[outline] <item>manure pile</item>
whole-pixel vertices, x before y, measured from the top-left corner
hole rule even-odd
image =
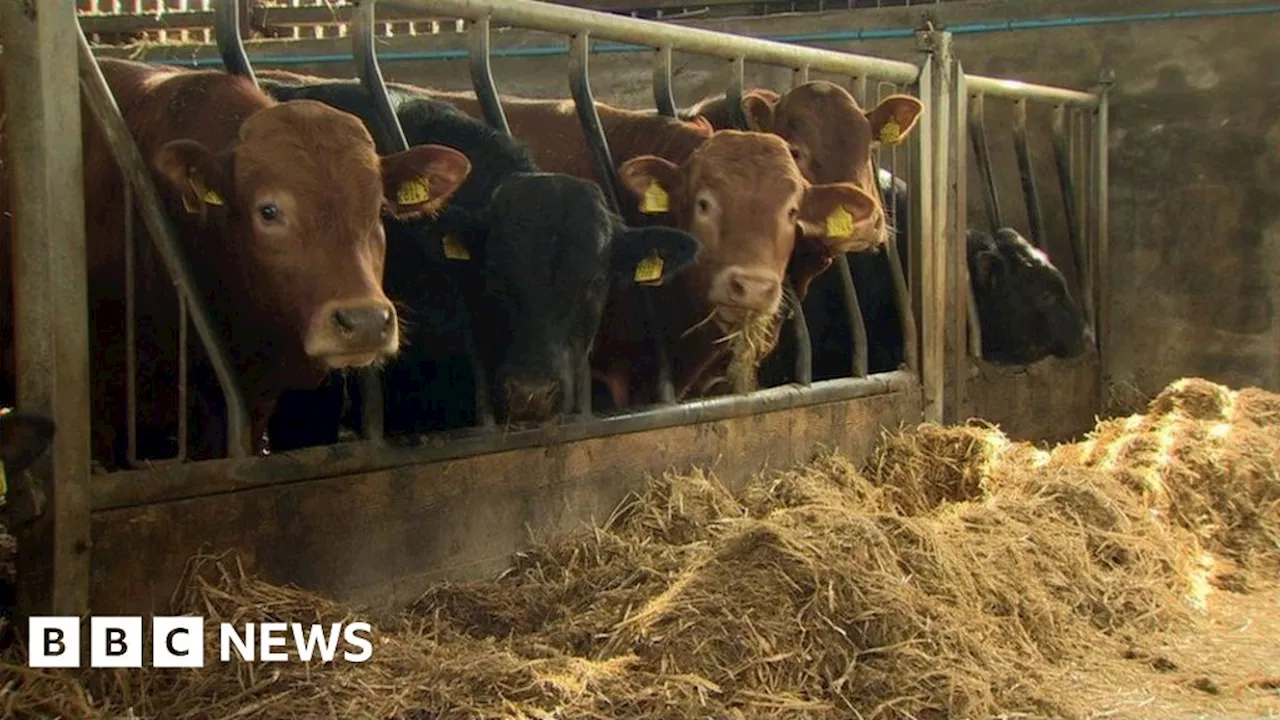
[[[1084,659],[1120,656],[1129,639],[1191,626],[1211,584],[1238,589],[1254,587],[1280,570],[1280,396],[1255,390],[1238,391],[1195,379],[1173,383],[1151,403],[1147,414],[1100,422],[1086,440],[1044,451],[977,424],[888,432],[862,469],[834,453],[785,473],[762,476],[734,494],[709,473],[666,474],[597,528],[522,553],[501,580],[436,586],[395,621],[376,625],[373,658],[366,663],[212,663],[202,670],[35,671],[12,654],[0,706],[23,717],[113,718],[627,718],[958,718],[998,716],[1071,717],[1087,714],[1074,688],[1061,682],[1061,668]],[[178,595],[177,608],[213,620],[331,622],[356,618],[357,612],[307,593],[268,585],[220,561],[206,560]]]

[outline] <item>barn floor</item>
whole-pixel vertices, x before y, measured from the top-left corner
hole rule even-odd
[[[1146,640],[1144,646],[1110,666],[1092,664],[1073,668],[1064,674],[1061,681],[1079,688],[1088,706],[1094,708],[1091,718],[1193,720],[1208,718],[1280,718],[1280,584],[1245,593],[1218,591],[1209,596],[1203,622],[1194,630]]]

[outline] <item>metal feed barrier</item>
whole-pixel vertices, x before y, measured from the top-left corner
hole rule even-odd
[[[1106,261],[1106,96],[965,75],[952,56],[949,33],[927,30],[918,34],[925,56],[920,66],[522,0],[380,0],[393,13],[429,13],[469,20],[471,80],[488,124],[509,133],[490,66],[490,23],[563,34],[570,40],[569,90],[603,178],[602,189],[616,209],[619,186],[591,93],[588,59],[593,38],[652,47],[654,104],[661,115],[675,115],[671,73],[674,50],[726,60],[726,94],[739,118],[745,62],[791,68],[793,85],[807,81],[811,71],[840,75],[863,106],[888,93],[909,89],[924,103],[924,114],[910,144],[885,150],[880,161],[910,182],[909,253],[903,260],[889,243],[894,296],[904,330],[906,370],[868,376],[865,330],[846,259],[837,260],[845,309],[854,337],[854,360],[848,378],[811,383],[811,348],[803,315],[794,318],[798,384],[745,394],[675,404],[664,346],[655,347],[664,371],[660,406],[595,419],[588,394],[575,415],[556,427],[509,432],[495,428],[484,392],[478,393],[481,426],[421,438],[417,447],[389,446],[382,441],[380,385],[367,381],[365,440],[251,459],[247,408],[226,351],[194,289],[193,277],[143,162],[70,8],[33,19],[5,8],[0,33],[7,37],[4,61],[11,136],[46,138],[10,163],[15,182],[61,168],[77,181],[62,189],[38,182],[15,227],[15,251],[45,263],[43,273],[20,265],[16,281],[19,384],[18,406],[52,414],[59,425],[58,445],[39,472],[49,480],[51,521],[33,539],[48,563],[30,574],[24,607],[71,614],[86,608],[90,513],[538,446],[671,427],[922,389],[924,419],[939,421],[953,411],[955,378],[964,376],[969,355],[981,354],[964,259],[966,127],[980,127],[983,96],[1058,104],[1064,153],[1058,165],[1076,254],[1088,256],[1093,277],[1090,317],[1102,338],[1105,293],[1097,279]],[[58,236],[52,209],[81,204],[79,127],[64,117],[59,124],[76,142],[40,135],[39,124],[60,116],[80,92],[112,144],[112,150],[178,292],[183,319],[179,340],[185,385],[186,311],[211,362],[226,399],[230,461],[185,463],[185,420],[178,454],[166,466],[88,477],[88,389],[83,312],[64,312],[55,324],[36,324],[31,308],[47,296],[46,281],[84,298],[84,268],[66,260],[67,248],[82,247],[82,237],[66,247],[46,240]],[[361,80],[378,100],[391,147],[404,148],[404,137],[389,102],[373,48],[375,2],[366,0],[353,16],[353,51]],[[254,77],[239,34],[237,2],[225,1],[217,5],[217,41],[227,71]],[[133,335],[130,329],[130,460],[137,460]],[[79,89],[60,49],[73,32],[77,34]],[[1086,121],[1092,110],[1089,183],[1081,183]],[[975,144],[986,192],[996,204],[989,158]],[[31,77],[46,85],[45,91],[15,103]],[[130,242],[128,309],[132,318],[132,238]],[[1039,205],[1033,181],[1026,184],[1029,204]],[[34,369],[65,367],[72,371],[41,374]],[[225,462],[216,473],[200,467]],[[1023,177],[1031,174],[1028,153]]]

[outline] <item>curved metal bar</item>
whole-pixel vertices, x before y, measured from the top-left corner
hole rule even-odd
[[[245,77],[257,85],[257,80],[244,48],[240,22],[240,0],[216,0],[214,35],[221,59],[228,73]]]
[[[95,59],[82,29],[79,33],[80,82],[85,101],[107,140],[110,152],[137,196],[140,214],[179,296],[186,299],[193,324],[207,354],[224,396],[227,412],[228,456],[235,458],[247,457],[252,451],[252,439],[249,435],[250,424],[246,401],[234,365],[215,328],[209,311],[197,290],[192,271],[154,186],[148,166],[124,120],[110,88]]]
[[[623,190],[612,159],[609,147],[598,116],[589,80],[589,58],[590,36],[588,32],[571,35],[569,69],[569,84],[578,119],[595,162],[597,171],[602,181],[601,185],[612,208],[616,211],[621,211],[620,200]]]
[[[1043,217],[1031,156],[1027,131],[1027,103],[1025,99],[1018,99],[1014,104],[1013,126],[1015,150],[1019,167],[1022,186],[1027,207],[1029,228],[1033,244],[1043,249],[1046,242]]]
[[[474,21],[469,31],[469,39],[470,71],[473,88],[485,119],[488,124],[508,135],[511,134],[502,106],[499,94],[493,77],[490,60],[490,21],[487,16]]]
[[[834,271],[840,275],[842,296],[845,313],[850,324],[851,332],[854,341],[852,365],[851,369],[853,377],[862,378],[867,376],[869,367],[868,356],[868,344],[865,324],[848,260],[848,254],[841,254],[836,258]]]
[[[1082,300],[1086,318],[1091,327],[1093,322],[1092,281],[1084,267],[1084,252],[1076,200],[1076,186],[1072,172],[1068,133],[1067,108],[1059,105],[1054,111],[1052,129],[1055,162],[1064,206],[1064,212],[1073,260],[1079,284],[1078,292]]]
[[[653,74],[653,91],[655,105],[659,114],[668,117],[677,117],[677,109],[674,97],[672,79],[672,49],[670,45],[664,45],[657,49],[654,57]]]
[[[997,188],[995,184],[990,152],[985,129],[985,97],[979,93],[970,97],[968,119],[971,141],[978,164],[985,208],[992,232],[1003,226],[1003,222]]]

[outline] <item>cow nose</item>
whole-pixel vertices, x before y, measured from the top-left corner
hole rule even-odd
[[[728,298],[731,304],[754,310],[766,310],[774,303],[780,290],[780,282],[775,276],[761,272],[745,271],[733,271],[728,278]]]
[[[379,346],[385,342],[393,326],[395,318],[393,309],[388,305],[379,303],[370,305],[348,306],[336,308],[332,314],[332,321],[344,342],[351,346]]]
[[[503,382],[503,391],[507,419],[514,422],[541,422],[549,419],[557,413],[559,406],[560,383],[554,380],[536,380],[516,378],[506,378]]]

